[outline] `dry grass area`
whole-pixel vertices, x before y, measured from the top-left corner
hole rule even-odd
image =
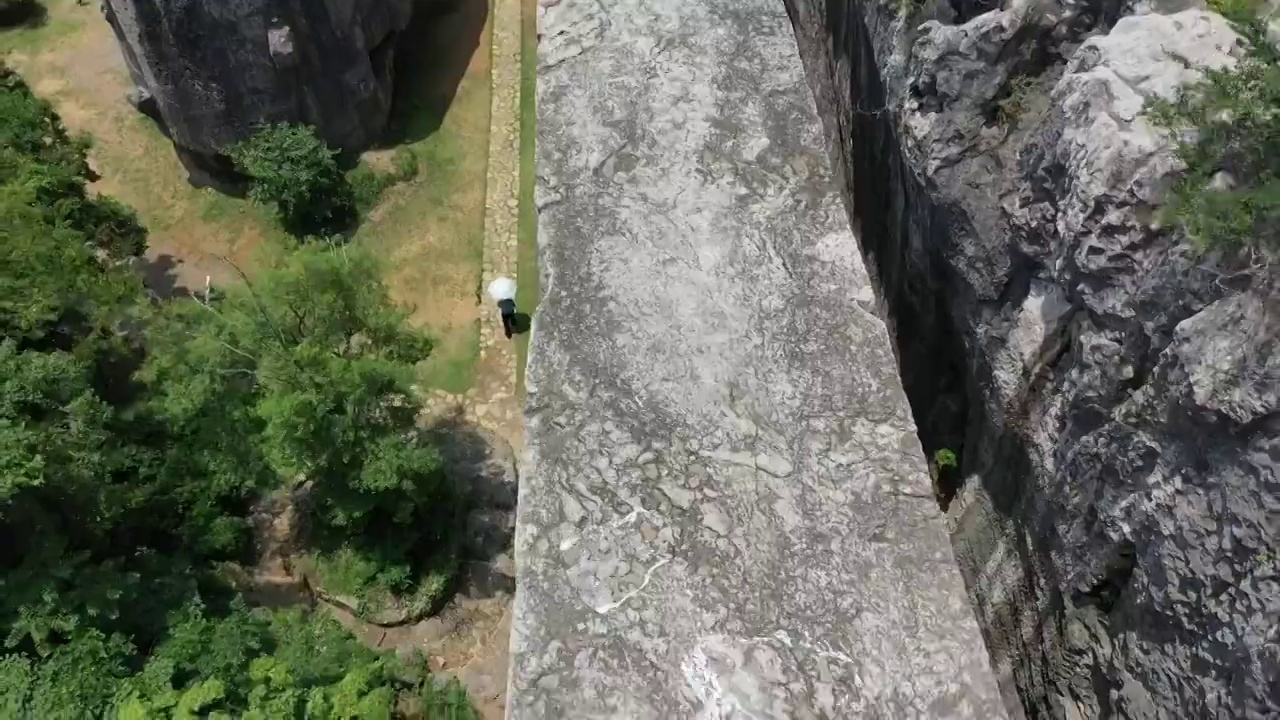
[[[417,181],[390,189],[356,234],[356,240],[374,248],[388,261],[395,298],[414,308],[414,319],[432,330],[438,344],[426,370],[429,385],[460,393],[472,386],[478,357],[480,284],[481,280],[490,101],[490,50],[486,0],[464,0],[455,11],[445,17],[416,23],[408,29],[398,69],[397,103],[390,132],[393,148],[407,146],[418,156],[420,171]],[[371,164],[381,164],[390,150],[369,153]]]
[[[417,23],[405,33],[392,131],[386,148],[369,154],[375,164],[399,147],[410,147],[420,161],[418,180],[389,190],[355,237],[387,260],[394,296],[415,308],[414,318],[437,339],[437,352],[424,371],[426,384],[461,393],[472,385],[476,366],[489,102],[489,52],[486,0],[464,0],[450,16]],[[236,274],[223,257],[251,272],[261,248],[285,239],[264,214],[249,203],[191,187],[166,137],[123,99],[130,83],[114,35],[95,4],[78,5],[75,0],[45,0],[49,16],[41,27],[0,31],[0,50],[40,95],[52,101],[70,129],[93,136],[92,164],[102,177],[94,187],[135,207],[150,232],[148,273],[154,283],[201,289],[209,276],[214,284],[235,282]]]

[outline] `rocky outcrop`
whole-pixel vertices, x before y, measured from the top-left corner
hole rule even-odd
[[[103,0],[103,12],[115,31],[135,85],[130,101],[162,123],[196,184],[224,184],[230,169],[222,155],[223,148],[250,135],[263,123],[298,122],[313,125],[330,146],[349,151],[367,149],[378,137],[390,113],[395,35],[408,24],[416,0]]]
[[[538,240],[544,281],[528,368],[527,457],[522,467],[516,538],[517,579],[508,716],[515,720],[591,718],[1002,718],[1005,711],[946,536],[882,319],[846,213],[785,8],[777,0],[554,0],[544,3],[538,89]]]
[[[1202,66],[1229,66],[1239,52],[1234,32],[1220,16],[1197,10],[1121,17],[1133,9],[1116,2],[1032,1],[995,5],[788,0],[810,76],[896,339],[901,369],[926,451],[948,447],[959,452],[962,482],[937,489],[948,512],[953,544],[1009,702],[1033,717],[1076,718],[1276,717],[1280,712],[1280,413],[1280,307],[1275,273],[1247,254],[1199,256],[1177,229],[1160,225],[1161,189],[1178,166],[1170,139],[1147,123],[1141,112],[1147,97],[1170,96]]]

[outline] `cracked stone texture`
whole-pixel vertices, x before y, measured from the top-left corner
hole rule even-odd
[[[551,0],[542,7],[539,59],[538,234],[543,286],[528,372],[527,449],[521,476],[516,546],[517,585],[508,712],[511,718],[1001,718],[1005,711],[949,545],[887,335],[827,157],[822,132],[784,7],[775,0]]]
[[[407,26],[416,0],[103,0],[103,12],[114,29],[135,86],[129,100],[162,122],[195,183],[223,185],[230,167],[219,155],[229,144],[246,139],[261,123],[310,123],[331,147],[360,152],[375,143],[387,119],[391,102],[394,34]]]
[[[789,0],[801,46],[898,343],[904,380],[926,448],[949,447],[959,452],[964,483],[947,512],[956,554],[1011,708],[1038,718],[1280,718],[1280,361],[1280,299],[1274,267],[1247,253],[1196,255],[1182,232],[1158,221],[1162,187],[1179,168],[1172,139],[1142,117],[1147,98],[1170,97],[1205,66],[1228,67],[1238,55],[1237,36],[1222,18],[1178,0],[1080,2],[1076,0],[922,3]]]

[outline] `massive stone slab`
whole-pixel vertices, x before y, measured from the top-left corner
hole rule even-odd
[[[704,718],[1004,717],[997,687],[944,530],[886,331],[844,207],[785,9],[779,0],[551,0],[543,5],[538,98],[539,249],[544,282],[528,374],[528,453],[522,474],[517,535],[517,584],[509,706],[510,718]]]

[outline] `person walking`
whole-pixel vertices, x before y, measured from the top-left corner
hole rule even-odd
[[[503,327],[506,338],[510,339],[516,331],[516,305],[515,301],[516,293],[516,282],[508,277],[497,277],[489,285],[487,289],[488,294],[497,304],[500,312]]]

